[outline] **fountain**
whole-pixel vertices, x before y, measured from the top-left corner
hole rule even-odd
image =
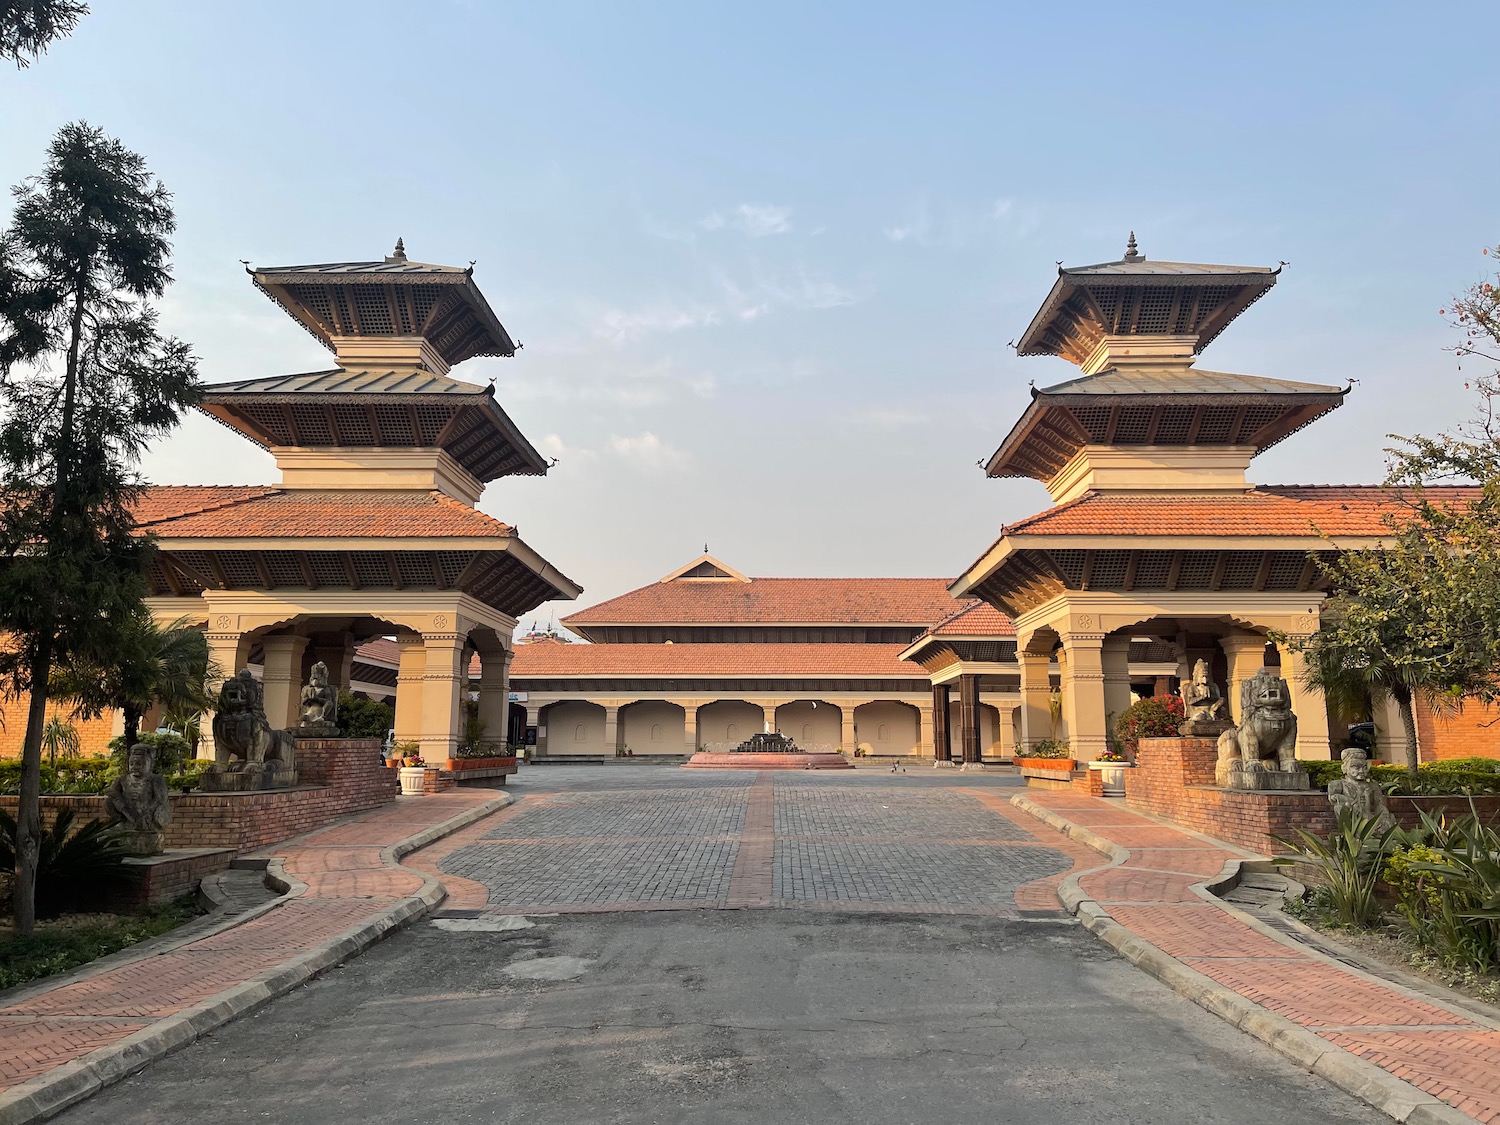
[[[683,768],[753,769],[853,769],[853,765],[843,754],[834,752],[811,752],[800,749],[790,737],[771,729],[768,723],[766,729],[753,735],[728,752],[704,750],[696,752]]]

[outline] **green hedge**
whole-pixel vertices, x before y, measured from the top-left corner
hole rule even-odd
[[[1488,759],[1454,759],[1421,764],[1418,769],[1418,782],[1413,785],[1404,766],[1391,764],[1371,764],[1371,777],[1388,792],[1399,795],[1500,794],[1500,771],[1488,768],[1500,764]],[[1342,775],[1341,761],[1313,761],[1302,762],[1315,788],[1325,789],[1330,781]],[[1472,763],[1481,763],[1485,768],[1472,768]]]
[[[58,759],[54,767],[43,761],[41,769],[41,793],[48,794],[88,795],[105,793],[122,771],[121,763],[112,755],[88,758]],[[212,763],[205,760],[189,759],[167,777],[168,789],[185,792],[195,788],[204,769]],[[0,794],[12,795],[20,793],[21,761],[17,759],[0,760]]]

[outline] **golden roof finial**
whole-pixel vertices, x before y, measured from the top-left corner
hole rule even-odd
[[[392,253],[387,260],[390,261],[406,261],[407,257],[404,245],[404,241],[399,235]]]
[[[1136,237],[1132,229],[1129,233],[1126,249],[1123,260],[1126,261],[1141,261],[1143,256],[1139,254],[1137,246]]]

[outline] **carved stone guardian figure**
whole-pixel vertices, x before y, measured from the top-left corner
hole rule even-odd
[[[137,743],[129,750],[127,771],[114,781],[105,796],[106,811],[123,827],[127,850],[135,855],[155,855],[163,852],[164,830],[171,818],[171,807],[166,781],[155,769],[155,750],[147,744]]]
[[[337,694],[330,685],[327,665],[320,660],[312,666],[309,681],[302,690],[300,698],[300,719],[298,733],[304,737],[334,737],[338,735],[337,718]]]
[[[254,790],[287,786],[295,783],[295,739],[290,732],[271,729],[265,714],[260,685],[247,669],[242,671],[222,684],[212,727],[215,743],[216,764],[203,774],[199,786],[202,791],[215,792]]]
[[[1342,778],[1331,781],[1328,786],[1328,798],[1336,813],[1350,812],[1356,818],[1376,818],[1378,831],[1382,831],[1395,826],[1396,822],[1388,807],[1384,793],[1371,777],[1369,760],[1361,748],[1352,746],[1344,749],[1341,754]]]
[[[1217,747],[1216,783],[1223,788],[1257,790],[1308,790],[1311,780],[1295,758],[1297,719],[1291,710],[1289,684],[1272,669],[1263,667],[1241,687],[1240,725],[1221,734]]]
[[[1185,720],[1179,727],[1179,733],[1185,737],[1217,737],[1232,726],[1228,718],[1226,705],[1219,687],[1210,680],[1207,662],[1201,659],[1195,663],[1191,680],[1180,687],[1180,695],[1184,706]]]

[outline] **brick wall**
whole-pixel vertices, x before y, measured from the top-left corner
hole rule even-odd
[[[1469,702],[1458,714],[1438,715],[1420,701],[1415,705],[1420,759],[1424,761],[1464,757],[1500,758],[1500,709]]]
[[[1213,770],[1217,756],[1215,740],[1195,738],[1141,739],[1135,768],[1125,772],[1127,804],[1173,820],[1186,827],[1265,855],[1283,850],[1272,837],[1292,838],[1297,827],[1325,835],[1335,825],[1331,807],[1322,792],[1249,792],[1213,788]]]
[[[80,719],[72,716],[68,706],[49,702],[46,709],[47,718],[59,717],[72,724],[78,732],[81,756],[102,755],[108,753],[108,743],[116,734],[116,713],[111,711],[96,719]],[[4,727],[0,731],[0,758],[20,758],[27,727],[27,710],[29,706],[29,695],[24,693],[17,697],[4,699]]]
[[[167,848],[229,848],[241,853],[313,830],[343,816],[374,808],[394,800],[399,788],[394,772],[381,763],[379,740],[299,740],[299,784],[298,788],[241,793],[193,793],[171,795],[173,817],[164,834]],[[44,817],[49,824],[61,808],[73,808],[78,823],[107,818],[103,795],[75,796],[47,795],[42,798]],[[0,806],[15,815],[16,796],[0,796]]]

